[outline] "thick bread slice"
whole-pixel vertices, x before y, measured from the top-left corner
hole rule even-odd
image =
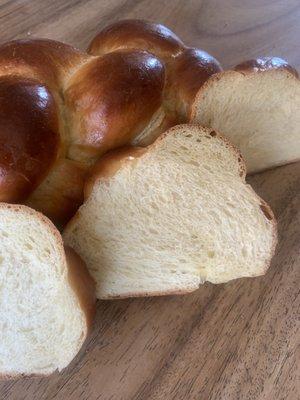
[[[245,159],[248,172],[253,173],[273,167],[300,160],[300,81],[296,73],[287,64],[281,68],[277,68],[273,65],[266,67],[266,61],[262,58],[263,65],[265,69],[259,70],[259,67],[247,68],[247,63],[241,64],[239,71],[229,71],[217,74],[210,78],[199,91],[192,107],[191,121],[219,130],[233,142],[241,151]]]
[[[64,249],[61,236],[49,220],[41,214],[25,206],[13,205],[0,203],[0,354],[0,374],[5,377],[38,374],[45,375],[66,367],[75,356],[81,347],[85,339],[94,314],[95,302],[95,286],[83,262],[73,250],[69,248]]]
[[[242,277],[251,277],[266,273],[276,245],[276,223],[270,207],[257,196],[250,186],[245,183],[245,166],[240,154],[233,146],[213,130],[194,125],[178,125],[159,137],[156,142],[145,149],[125,149],[112,152],[103,158],[87,187],[85,202],[68,225],[63,235],[66,243],[71,246],[82,256],[97,283],[97,297],[102,298],[112,298],[186,293],[195,290],[205,281],[219,283]]]

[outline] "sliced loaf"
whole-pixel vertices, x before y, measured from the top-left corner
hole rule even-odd
[[[11,205],[0,203],[0,354],[0,374],[5,377],[12,377],[20,375],[46,375],[66,367],[75,356],[81,347],[85,339],[94,314],[95,298],[94,283],[87,271],[84,263],[72,249],[68,248],[64,249],[61,236],[51,222],[41,214],[25,206]]]
[[[300,160],[300,82],[297,72],[281,59],[273,57],[253,60],[238,65],[235,71],[228,71],[216,74],[209,79],[199,91],[192,107],[191,116],[191,123],[198,123],[220,131],[234,143],[241,151],[245,159],[248,172],[253,173],[292,162]]]
[[[96,281],[98,298],[112,298],[186,293],[195,290],[205,281],[219,283],[242,277],[251,277],[264,274],[269,266],[276,244],[276,223],[271,209],[245,182],[245,165],[240,154],[232,145],[213,130],[195,125],[178,125],[159,137],[155,143],[145,148],[128,148],[112,152],[103,157],[86,187],[86,200],[64,231],[64,240],[82,256]]]

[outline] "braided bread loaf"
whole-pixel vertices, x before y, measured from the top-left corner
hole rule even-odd
[[[143,145],[150,143],[163,131],[170,126],[187,120],[187,115],[197,91],[211,75],[221,70],[219,63],[208,54],[200,50],[187,48],[175,34],[164,26],[137,20],[127,20],[111,25],[98,34],[91,43],[87,54],[65,44],[49,40],[23,40],[11,42],[0,46],[0,201],[13,202],[23,202],[42,212],[57,222],[63,223],[70,218],[82,201],[83,185],[87,172],[100,156],[111,149],[129,143]]]

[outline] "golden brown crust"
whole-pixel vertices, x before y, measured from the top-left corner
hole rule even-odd
[[[34,78],[39,80],[42,84],[46,84],[51,89],[58,89],[66,75],[68,75],[73,68],[79,65],[86,60],[88,56],[71,46],[57,41],[45,39],[39,39],[27,40],[17,40],[6,43],[0,46],[0,75],[16,75],[28,78]]]
[[[237,65],[234,68],[235,71],[244,72],[264,72],[264,71],[277,69],[286,70],[291,73],[296,77],[299,77],[298,73],[295,68],[289,65],[287,61],[281,58],[277,57],[262,57],[259,58],[248,60]]]
[[[78,71],[72,78],[65,93],[65,100],[69,111],[73,114],[72,135],[76,136],[75,140],[69,151],[72,158],[93,157],[101,155],[109,150],[126,144],[141,131],[142,131],[161,104],[165,77],[164,66],[155,56],[143,51],[131,51],[123,50],[107,54],[100,58],[96,58]]]
[[[60,158],[55,163],[45,179],[43,181],[38,187],[24,202],[28,206],[33,208],[38,211],[42,212],[55,222],[58,227],[63,226],[74,214],[83,201],[83,189],[85,180],[87,173],[87,168],[80,163],[64,158]]]
[[[170,112],[162,107],[160,108],[156,114],[153,115],[153,117],[148,124],[141,133],[134,138],[130,143],[130,145],[137,146],[145,147],[149,145],[155,141],[159,136],[161,134],[171,127],[180,123],[180,119],[178,115],[174,112]],[[160,114],[158,113],[163,112]]]
[[[80,306],[84,313],[86,318],[87,327],[88,331],[90,330],[95,316],[96,308],[95,282],[89,273],[84,262],[81,258],[72,248],[68,246],[64,246],[68,268],[68,277],[70,285],[79,301]]]
[[[58,119],[56,103],[48,88],[35,80],[12,76],[1,76],[0,81],[0,196],[0,201],[6,201],[17,202],[23,200],[45,177],[56,158],[60,139],[59,134]]]
[[[68,45],[50,40],[38,40],[19,40],[10,42],[0,46],[0,181],[0,201],[23,202],[30,196],[37,198],[41,192],[39,184],[47,185],[45,181],[51,173],[58,157],[63,157],[65,153],[64,133],[62,131],[64,124],[61,113],[60,98],[63,82],[73,69],[89,57]],[[44,204],[45,196],[40,196],[38,209],[46,213],[57,222],[73,214],[80,203],[77,197],[75,203],[69,199],[67,207],[58,204],[54,210],[54,198],[62,193],[48,189],[50,200]],[[64,193],[64,200],[74,190],[68,185],[62,188],[62,182],[66,182],[66,177],[62,176],[62,181],[58,185]],[[78,190],[83,191],[82,186]],[[73,178],[70,183],[74,182]]]
[[[102,30],[92,41],[87,52],[94,55],[99,55],[114,51],[121,49],[140,49],[148,51],[152,53],[160,59],[165,62],[166,72],[166,89],[164,95],[164,105],[167,111],[172,113],[172,119],[177,123],[186,122],[190,104],[201,85],[213,74],[222,70],[218,61],[213,57],[204,51],[192,48],[187,48],[179,38],[170,30],[162,25],[156,24],[143,20],[124,20],[110,25]]]
[[[88,51],[90,54],[97,55],[102,54],[121,49],[139,49],[148,51],[163,59],[178,54],[184,47],[183,42],[169,29],[162,25],[143,20],[128,19],[130,20],[124,20],[111,24],[98,33],[89,46]]]
[[[111,149],[134,142],[135,138],[142,134],[141,144],[147,145],[171,125],[187,120],[186,112],[197,88],[217,67],[218,63],[206,53],[193,49],[187,49],[179,38],[170,30],[162,25],[140,20],[124,20],[105,28],[91,43],[90,52],[99,56],[86,54],[66,44],[46,39],[24,40],[13,41],[0,46],[0,193],[0,200],[14,202],[22,201],[42,211],[58,223],[64,223],[71,217],[82,200],[84,176],[103,154]],[[160,121],[154,118],[161,108],[166,118]]]
[[[179,55],[175,59],[170,72],[170,84],[168,96],[173,101],[177,101],[177,110],[183,120],[189,115],[191,105],[199,89],[207,80],[211,76],[221,71],[222,71],[221,65],[214,57],[202,50],[191,48],[187,48]]]

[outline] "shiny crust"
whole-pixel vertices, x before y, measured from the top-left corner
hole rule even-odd
[[[75,190],[67,186],[62,189],[62,183],[66,181],[66,177],[62,176],[62,181],[56,184],[61,187],[59,192],[53,186],[53,193],[48,187],[48,199],[44,195],[37,199],[41,190],[39,184],[46,186],[46,180],[55,168],[57,159],[65,156],[67,143],[63,114],[61,93],[64,82],[72,71],[89,57],[69,45],[51,40],[35,40],[20,40],[7,43],[0,46],[0,191],[0,201],[25,202],[44,212],[55,221],[59,223],[72,215],[80,203],[82,196],[75,196],[74,201],[63,202]],[[69,181],[73,183],[77,174],[77,169]],[[54,211],[54,198],[60,200]],[[31,197],[38,200],[32,202]],[[79,193],[83,191],[81,186]]]
[[[131,143],[145,146],[153,141],[166,129],[175,124],[186,121],[192,113],[194,100],[209,77],[220,71],[220,65],[213,57],[201,50],[188,48],[183,43],[171,30],[161,25],[141,20],[126,20],[109,25],[96,36],[89,47],[90,54],[84,53],[66,44],[46,39],[13,41],[0,46],[0,120],[0,201],[23,202],[42,211],[59,224],[64,224],[73,214],[82,201],[84,180],[90,169],[104,153],[114,148]],[[248,73],[276,68],[284,69],[296,75],[296,71],[283,60],[275,57],[252,60],[235,67],[241,73]],[[160,120],[154,118],[160,109],[165,117]],[[21,100],[15,105],[14,97]]]
[[[234,68],[235,71],[244,72],[263,72],[269,70],[279,69],[282,70],[286,70],[291,73],[296,77],[299,78],[298,72],[290,65],[289,65],[287,61],[281,58],[277,57],[264,57],[260,58],[248,60],[237,65]]]
[[[162,101],[162,95],[165,79],[165,70],[161,62],[151,54],[143,51],[136,51],[120,50],[95,59],[81,68],[71,79],[65,92],[65,99],[67,107],[73,115],[71,134],[77,137],[69,152],[72,158],[85,158],[101,155],[112,148],[118,147],[128,143],[144,128],[152,116],[160,106]]]
[[[126,19],[112,24],[103,29],[92,41],[89,46],[88,51],[90,54],[97,55],[102,54],[121,49],[141,49],[151,52],[159,57],[164,58],[176,55],[182,51],[185,47],[183,43],[176,34],[166,27],[160,24],[156,24],[145,20]]]
[[[55,100],[47,87],[32,79],[26,79],[14,76],[2,76],[0,80],[0,186],[0,201],[8,201],[15,202],[22,201],[39,184],[49,171],[56,158],[60,139],[57,110]]]
[[[211,76],[223,70],[219,62],[209,54],[202,50],[191,48],[186,48],[174,61],[173,67],[170,72],[170,83],[168,96],[169,96],[170,101],[176,101],[177,105],[176,107],[180,115],[180,119],[186,122],[186,117],[189,116],[190,111],[190,107],[199,89],[207,80]]]
[[[88,56],[71,46],[57,41],[45,39],[35,39],[33,40],[17,40],[6,43],[0,46],[0,75],[16,75],[25,77],[38,79],[41,83],[45,84],[52,89],[59,89],[67,75],[76,67],[88,59]]]
[[[145,145],[149,144],[171,125],[187,120],[187,113],[196,90],[219,66],[216,60],[200,50],[186,48],[181,40],[169,29],[161,25],[139,20],[124,20],[108,26],[97,35],[90,45],[90,54],[84,53],[66,44],[46,39],[12,41],[0,46],[0,93],[5,89],[1,82],[11,86],[0,100],[0,164],[0,201],[23,202],[42,211],[57,223],[63,224],[72,216],[82,201],[83,185],[86,174],[102,155],[111,149],[131,143]],[[15,97],[24,99],[22,105],[13,103]]]
[[[53,167],[41,184],[38,187],[24,202],[28,206],[47,215],[52,221],[55,221],[57,226],[63,226],[74,214],[83,201],[83,188],[87,172],[86,168],[80,163],[63,158],[59,158],[55,163]]]
[[[197,91],[206,80],[213,74],[222,70],[218,61],[203,50],[186,47],[182,41],[169,29],[162,25],[142,20],[124,20],[112,24],[103,29],[92,41],[88,50],[90,54],[99,55],[121,49],[136,49],[145,50],[152,53],[165,63],[166,73],[165,91],[163,97],[163,105],[167,113],[173,115],[169,118],[174,121],[173,125],[182,122],[187,122],[187,116],[192,102]],[[160,130],[154,139],[164,130]]]

